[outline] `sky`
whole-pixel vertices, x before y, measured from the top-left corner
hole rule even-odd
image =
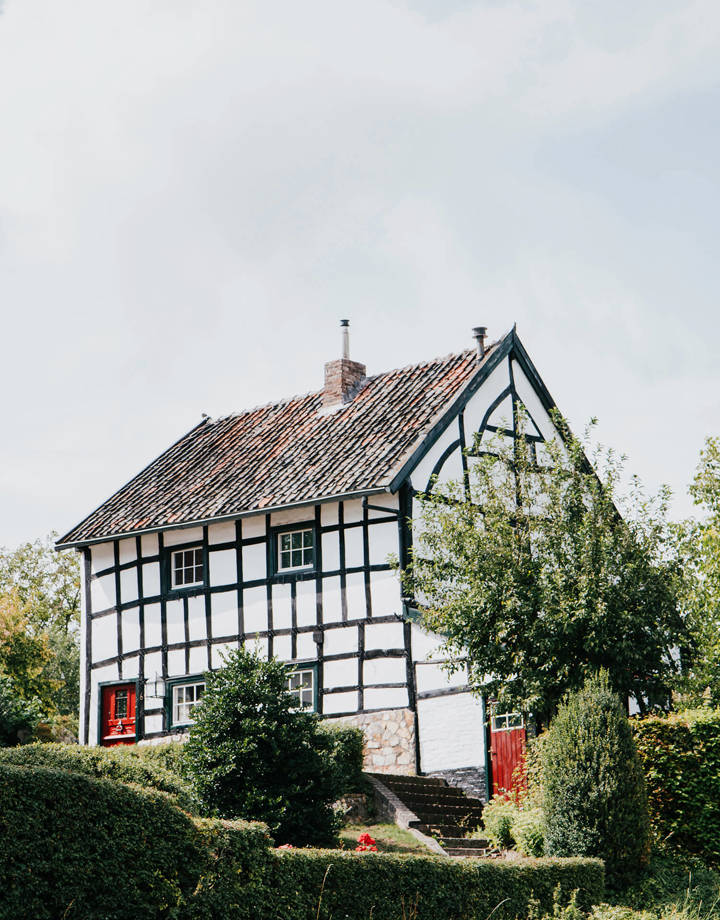
[[[600,440],[616,448],[652,491],[667,482],[675,493],[674,517],[693,510],[686,491],[705,437],[720,434],[720,258],[720,4],[715,0],[363,0],[242,0],[131,0],[103,3],[93,0],[4,0],[0,7],[0,393],[7,421],[0,443],[0,547],[67,530],[199,420],[321,387],[324,362],[340,356],[339,319],[351,320],[351,355],[374,373],[472,346],[471,327],[485,324],[493,340],[514,325],[562,412],[578,432],[596,415]]]

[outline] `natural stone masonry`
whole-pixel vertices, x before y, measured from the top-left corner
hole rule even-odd
[[[325,719],[329,722],[350,725],[362,729],[365,736],[364,761],[363,770],[376,773],[411,775],[415,775],[415,722],[413,712],[409,709],[399,709],[365,713],[337,718]]]
[[[441,771],[432,771],[428,776],[444,779],[449,786],[461,789],[470,797],[479,799],[485,802],[487,798],[487,790],[485,773],[483,769],[478,767],[467,767]]]

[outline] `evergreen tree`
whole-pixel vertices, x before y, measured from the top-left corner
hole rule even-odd
[[[542,765],[543,807],[546,825],[546,848],[549,856],[593,856],[605,859],[608,883],[620,886],[631,879],[646,863],[649,855],[650,830],[645,780],[629,724],[620,699],[611,689],[607,672],[602,672],[587,680],[583,688],[568,695],[559,708],[541,747]]]

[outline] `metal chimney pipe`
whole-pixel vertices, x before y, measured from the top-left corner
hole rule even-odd
[[[340,322],[342,338],[342,359],[349,359],[349,320],[343,318]]]
[[[486,351],[485,344],[485,340],[487,333],[487,327],[483,326],[473,327],[473,336],[476,341],[477,353],[478,361],[482,360]]]

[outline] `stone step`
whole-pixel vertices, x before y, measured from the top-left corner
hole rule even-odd
[[[417,803],[416,807],[412,807],[408,802],[408,807],[417,814],[444,815],[452,818],[456,821],[470,817],[478,820],[482,817],[483,809],[468,803],[454,804],[425,802],[427,803]]]
[[[405,785],[447,788],[447,784],[444,779],[436,777],[426,777],[414,775],[374,773],[368,775],[373,776],[389,788],[393,788],[399,783]]]
[[[489,850],[484,848],[449,848],[445,847],[444,849],[448,856],[466,858],[482,858],[488,855]]]
[[[461,849],[490,849],[490,842],[483,838],[449,837],[442,837],[439,841],[444,848]]]
[[[411,827],[415,828],[425,835],[437,838],[448,837],[460,837],[464,830],[454,823],[449,824],[432,822],[428,823],[421,821],[415,821],[410,823]]]
[[[411,803],[446,804],[450,806],[470,805],[472,807],[482,808],[482,803],[478,799],[469,799],[463,795],[439,793],[428,791],[406,791],[397,789],[392,791],[409,807],[413,807]]]

